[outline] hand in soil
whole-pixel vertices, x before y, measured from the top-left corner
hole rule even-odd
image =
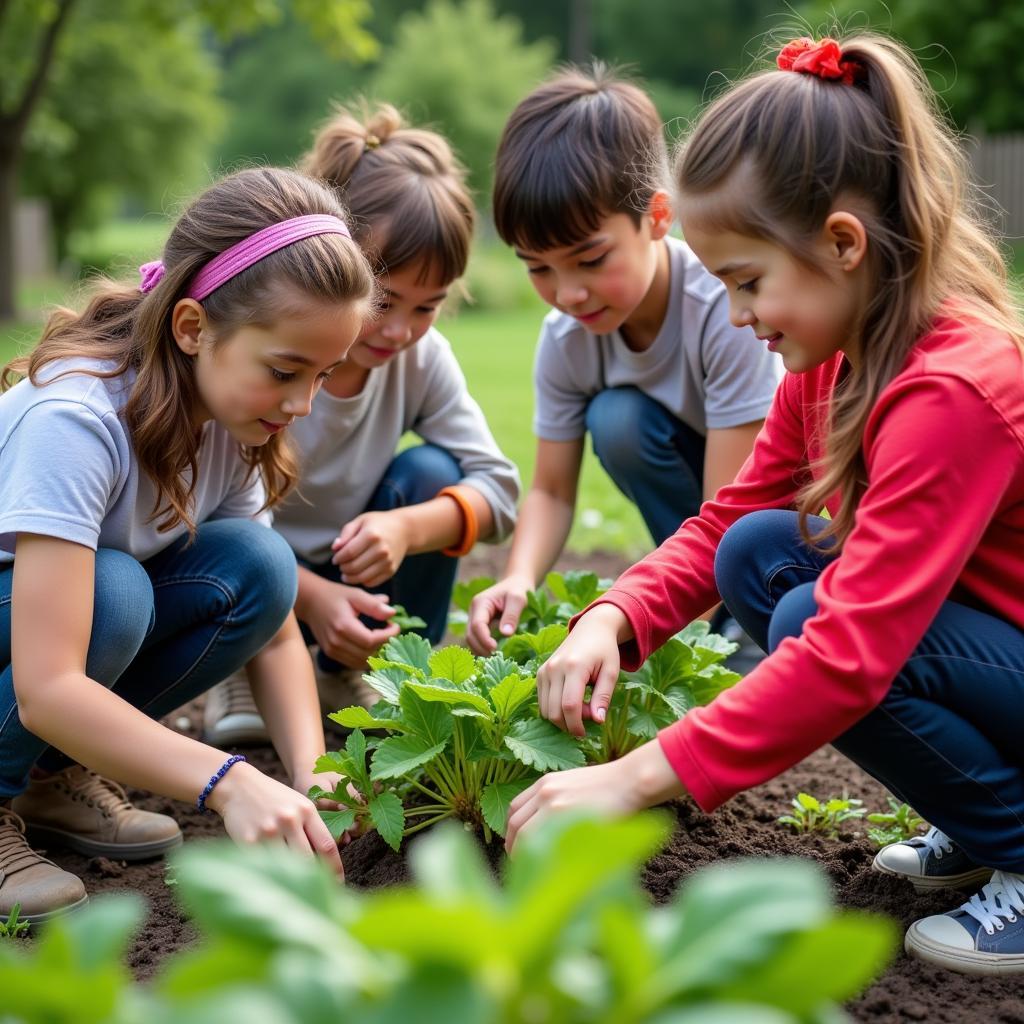
[[[540,779],[514,799],[510,806],[505,848],[510,854],[518,838],[534,829],[552,813],[571,811],[591,811],[603,816],[617,817],[627,815],[684,794],[684,789],[657,741],[652,741],[617,760],[608,763],[550,773]]]
[[[603,603],[581,617],[573,630],[551,658],[542,666],[537,675],[538,706],[541,715],[560,728],[580,737],[585,735],[583,720],[586,716],[603,723],[619,675],[620,659],[618,646],[620,633],[628,624],[622,612],[613,605]],[[585,690],[593,682],[593,690],[590,700],[585,701]]]

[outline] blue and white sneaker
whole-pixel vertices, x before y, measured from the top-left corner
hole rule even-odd
[[[875,856],[873,866],[875,870],[909,880],[919,892],[942,887],[968,887],[988,880],[993,870],[982,866],[969,859],[965,852],[944,833],[933,827],[924,835],[884,846]]]
[[[913,923],[906,934],[905,947],[907,953],[927,962],[961,973],[976,975],[993,975],[1024,972],[1024,874],[995,871],[989,883],[956,911],[924,918]]]

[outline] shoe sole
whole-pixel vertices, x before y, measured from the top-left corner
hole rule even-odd
[[[872,864],[872,869],[880,873],[906,880],[912,884],[917,892],[926,892],[941,888],[965,888],[988,881],[992,874],[992,869],[978,868],[958,875],[944,876],[920,876],[899,872],[880,863],[879,858],[880,854],[876,854]]]
[[[960,973],[981,976],[1024,973],[1024,954],[992,954],[971,950],[953,949],[945,945],[933,942],[919,932],[914,924],[907,930],[904,947],[907,954],[925,962]]]
[[[34,927],[79,911],[89,903],[89,895],[83,895],[77,902],[54,910],[30,915],[19,914],[18,920]]]
[[[131,861],[138,861],[157,858],[182,845],[183,837],[180,833],[176,836],[161,840],[132,844],[105,843],[85,838],[79,835],[45,826],[26,824],[26,834],[33,845],[45,848],[57,846],[77,852],[90,857],[104,857],[116,860]]]

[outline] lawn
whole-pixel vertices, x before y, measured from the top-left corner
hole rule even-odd
[[[525,487],[532,474],[534,443],[531,426],[533,403],[531,376],[534,348],[544,308],[538,301],[529,307],[507,311],[478,311],[468,306],[438,325],[451,341],[466,374],[471,391],[485,411],[500,446],[519,465]],[[576,521],[569,543],[571,549],[583,552],[603,548],[637,556],[650,549],[651,541],[637,512],[604,474],[595,458],[588,449],[582,476]],[[0,358],[4,363],[16,353],[31,347],[38,338],[45,306],[66,300],[67,290],[58,284],[42,283],[21,289],[22,319],[0,327]]]

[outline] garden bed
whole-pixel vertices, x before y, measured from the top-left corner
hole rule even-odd
[[[643,881],[655,901],[664,901],[694,870],[728,857],[792,855],[810,857],[823,866],[832,879],[840,905],[886,913],[906,927],[914,918],[950,909],[965,896],[948,889],[918,897],[907,883],[877,874],[869,868],[876,849],[864,836],[859,823],[836,840],[795,836],[775,822],[798,791],[823,796],[847,794],[862,799],[869,809],[885,809],[886,790],[829,747],[772,781],[738,797],[711,816],[703,815],[689,800],[672,805],[679,824],[668,847],[648,864]],[[900,953],[888,971],[848,1008],[854,1019],[885,1024],[898,1022],[1024,1024],[1024,979],[986,979],[962,977],[912,960]],[[150,977],[169,954],[193,941],[195,935],[174,901],[174,886],[167,886],[163,861],[126,866],[101,859],[93,861],[56,851],[52,859],[83,877],[91,894],[128,888],[145,896],[151,905],[147,922],[129,952],[129,965],[139,978]],[[355,841],[343,852],[349,885],[375,887],[404,882],[408,878],[405,855],[393,852],[374,832]],[[181,824],[187,840],[222,834],[218,819],[161,797],[141,797],[136,802],[147,809],[173,814]],[[582,558],[565,558],[562,568],[584,566],[611,577],[624,567],[619,557],[595,554]],[[466,562],[464,577],[494,572],[496,560],[490,551]],[[268,748],[245,751],[255,765],[280,778],[280,767]],[[187,724],[180,715],[168,720],[196,735],[200,713],[199,703],[188,709]]]

